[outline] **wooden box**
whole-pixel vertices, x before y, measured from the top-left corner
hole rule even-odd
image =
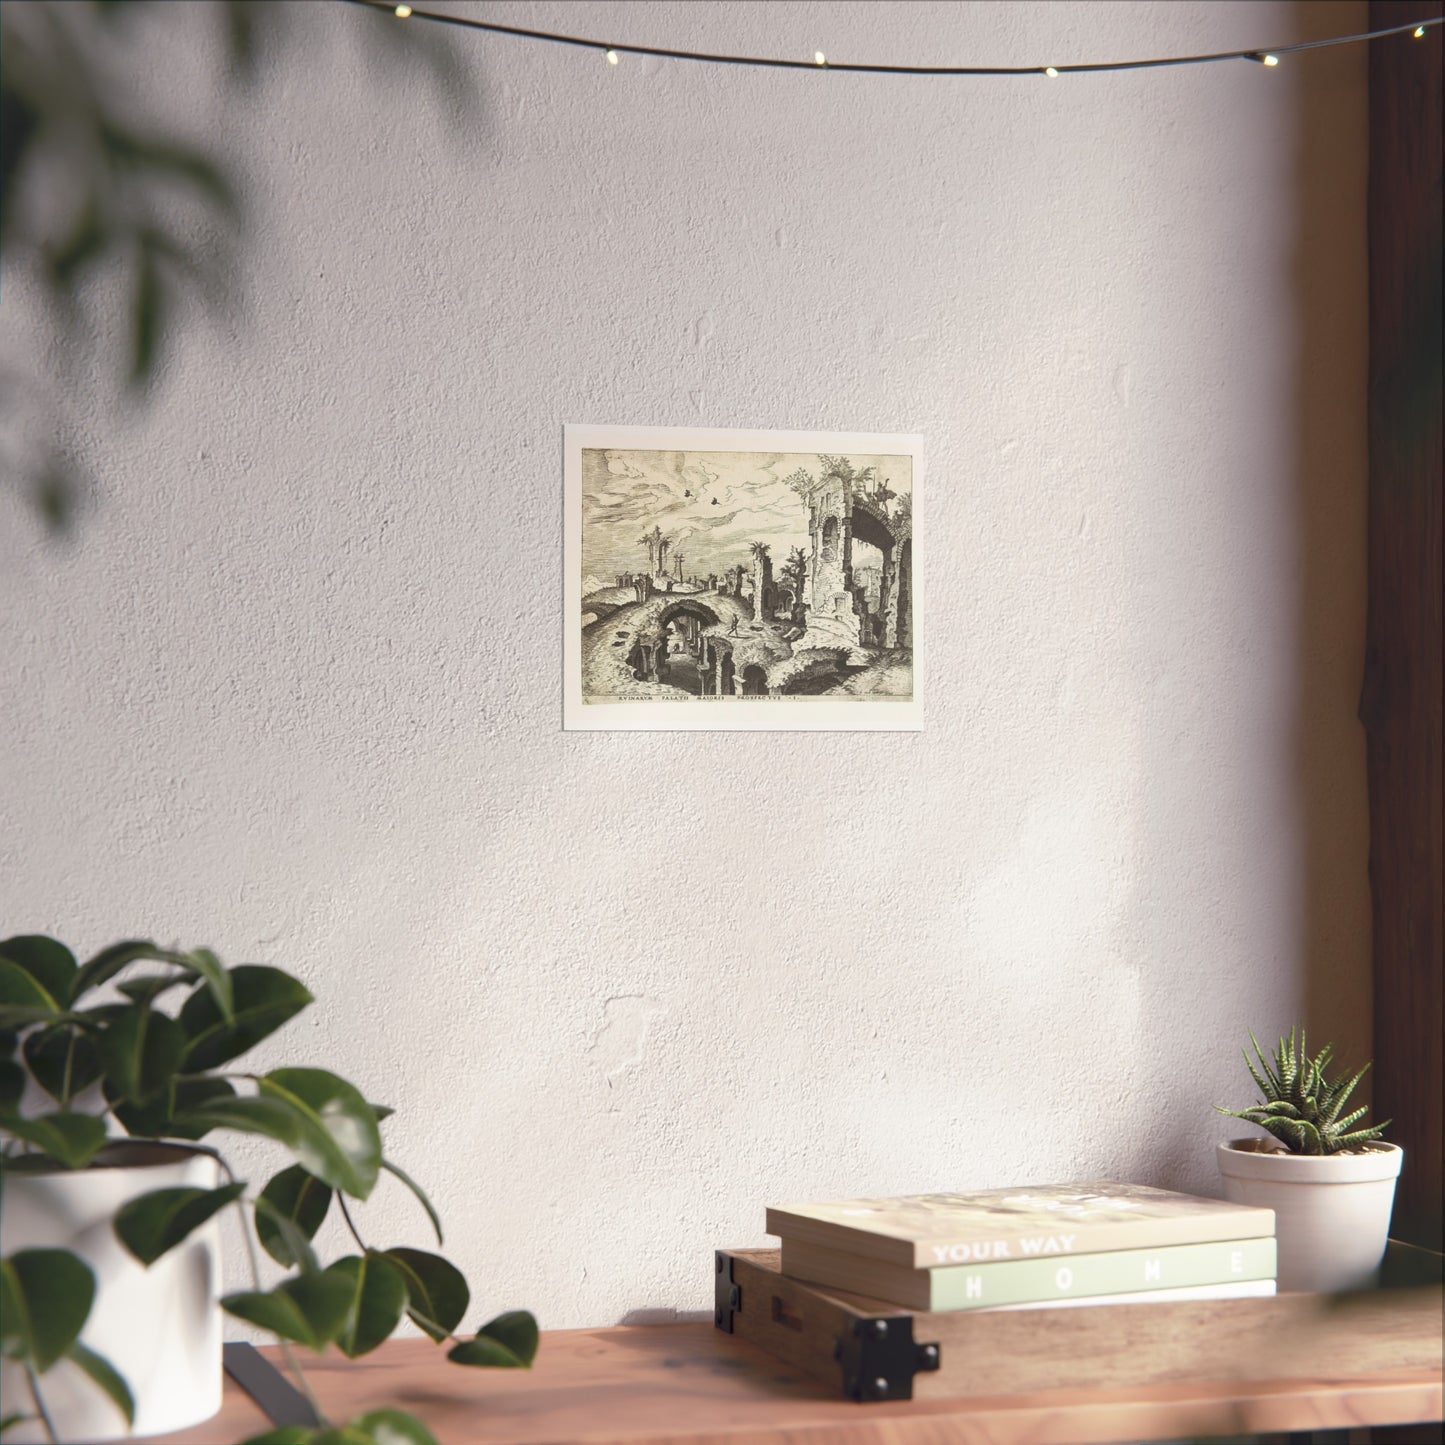
[[[948,1398],[1088,1387],[1105,1389],[1178,1382],[1348,1378],[1394,1371],[1442,1369],[1442,1255],[1392,1242],[1376,1289],[1338,1296],[1297,1293],[1237,1300],[1179,1301],[997,1311],[921,1312],[783,1277],[777,1250],[719,1251],[716,1256],[716,1326],[770,1352],[856,1401]]]

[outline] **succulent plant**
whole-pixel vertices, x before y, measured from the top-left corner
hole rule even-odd
[[[1291,1154],[1303,1155],[1331,1155],[1380,1138],[1390,1119],[1375,1127],[1350,1130],[1368,1111],[1367,1105],[1342,1116],[1345,1103],[1371,1064],[1367,1063],[1348,1079],[1328,1081],[1324,1071],[1333,1054],[1333,1044],[1327,1044],[1313,1060],[1308,1056],[1304,1025],[1298,1026],[1298,1044],[1293,1026],[1288,1039],[1280,1038],[1272,1063],[1264,1056],[1251,1030],[1250,1039],[1263,1072],[1256,1070],[1247,1050],[1243,1051],[1247,1066],[1264,1100],[1241,1111],[1215,1106],[1221,1113],[1257,1124],[1279,1140]]]

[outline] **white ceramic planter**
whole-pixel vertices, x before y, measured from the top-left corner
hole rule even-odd
[[[1313,1156],[1271,1152],[1273,1140],[1252,1138],[1220,1143],[1216,1150],[1226,1198],[1234,1202],[1269,1208],[1276,1213],[1279,1290],[1330,1292],[1365,1286],[1383,1257],[1403,1151],[1395,1145],[1375,1140],[1362,1153]]]
[[[219,1223],[214,1218],[147,1269],[121,1246],[110,1225],[116,1211],[129,1199],[155,1189],[185,1186],[218,1187],[218,1167],[214,1158],[179,1145],[121,1142],[106,1147],[92,1166],[80,1171],[6,1172],[0,1208],[0,1252],[7,1255],[24,1248],[67,1248],[86,1260],[96,1275],[96,1298],[80,1340],[106,1357],[126,1380],[136,1404],[134,1435],[158,1434],[201,1423],[219,1411],[222,1392]],[[40,1377],[41,1393],[63,1442],[99,1442],[127,1437],[124,1418],[100,1388],[64,1359]],[[6,1360],[0,1367],[0,1393],[7,1410],[31,1408],[22,1366]],[[6,1444],[46,1439],[37,1421],[6,1432]]]

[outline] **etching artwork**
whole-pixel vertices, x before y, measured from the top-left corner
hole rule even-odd
[[[827,726],[890,726],[837,712],[837,706],[875,711],[914,703],[914,457],[911,452],[742,449],[588,445],[577,447],[577,614],[581,708],[599,710],[646,703],[649,726],[672,726],[663,709],[687,710],[694,718],[681,726],[809,726],[806,707],[830,702]],[[773,721],[740,718],[750,704],[789,704]]]

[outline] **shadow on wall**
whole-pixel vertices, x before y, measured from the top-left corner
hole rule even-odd
[[[324,64],[324,43],[344,34],[406,85],[420,69],[424,82],[463,124],[477,117],[476,89],[451,37],[441,27],[399,26],[386,13],[368,14],[352,7],[289,7],[234,0],[190,8],[139,0],[122,6],[40,0],[0,10],[0,247],[6,262],[5,284],[37,298],[44,328],[58,337],[40,371],[38,356],[0,367],[0,484],[24,492],[53,536],[64,531],[84,508],[90,481],[72,462],[74,416],[55,408],[54,397],[69,394],[80,408],[113,408],[106,421],[115,427],[145,405],[192,302],[219,318],[235,320],[240,310],[237,264],[247,239],[244,157],[194,142],[155,120],[170,63],[211,76],[218,92],[251,88],[297,53]],[[162,24],[171,30],[162,64],[152,54]],[[119,402],[109,402],[113,382],[122,390]]]
[[[1295,901],[1303,922],[1302,1009],[1316,1047],[1334,1039],[1340,1063],[1357,1067],[1370,1057],[1372,996],[1365,733],[1356,715],[1364,666],[1367,588],[1367,446],[1368,270],[1366,208],[1368,125],[1365,48],[1348,46],[1302,68],[1295,165],[1297,236],[1292,272],[1296,335],[1294,434],[1298,577],[1295,715],[1292,735],[1295,791],[1303,856],[1302,896]],[[1302,39],[1369,28],[1368,5],[1318,7],[1300,0],[1295,7]],[[1369,1075],[1360,1086],[1360,1103],[1370,1100]]]
[[[1296,98],[1292,210],[1295,234],[1284,317],[1297,341],[1289,364],[1294,404],[1278,417],[1280,456],[1293,472],[1289,527],[1277,555],[1294,568],[1294,598],[1281,586],[1281,605],[1293,607],[1293,677],[1287,731],[1261,742],[1253,756],[1264,759],[1272,746],[1286,773],[1271,796],[1294,813],[1261,837],[1290,839],[1293,860],[1258,859],[1277,875],[1281,953],[1239,960],[1215,981],[1220,994],[1199,1041],[1199,1059],[1233,1060],[1238,1070],[1230,1099],[1188,1099],[1196,1113],[1187,1129],[1160,1131],[1146,1161],[1137,1151],[1119,1165],[1161,1186],[1219,1192],[1206,1139],[1227,1137],[1227,1124],[1207,1109],[1250,1091],[1240,1050],[1252,1028],[1267,1052],[1296,1018],[1250,1017],[1251,1004],[1231,997],[1239,985],[1270,978],[1274,998],[1295,999],[1294,1012],[1308,1023],[1312,1050],[1333,1039],[1339,1063],[1358,1067],[1371,1055],[1370,909],[1365,739],[1356,712],[1363,668],[1366,612],[1366,420],[1368,309],[1366,233],[1367,118],[1364,47],[1344,47],[1303,56],[1290,76]],[[1321,7],[1299,0],[1286,35],[1303,40],[1367,29],[1366,4]],[[1178,1022],[1179,1000],[1157,989],[1145,1010],[1154,1036],[1167,1037]],[[1146,764],[1146,786],[1166,794],[1180,762],[1166,751],[1155,751]],[[1254,714],[1278,732],[1284,724],[1265,705]],[[1265,843],[1240,837],[1240,859]],[[1227,920],[1234,900],[1225,897],[1218,913]],[[1158,837],[1149,857],[1169,856]],[[1236,1019],[1238,1029],[1224,1037],[1222,1021]],[[1216,771],[1230,776],[1227,755]]]

